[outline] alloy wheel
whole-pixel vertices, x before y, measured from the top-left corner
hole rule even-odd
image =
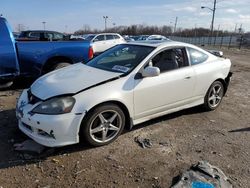
[[[210,91],[209,94],[208,101],[209,105],[213,108],[217,107],[220,103],[222,99],[223,95],[223,91],[224,92],[222,87],[221,84],[218,83],[218,84],[213,85],[213,86]]]
[[[89,133],[90,133],[91,138],[95,141],[99,143],[104,143],[108,142],[114,138],[116,137],[116,136],[119,132],[122,126],[122,118],[120,114],[114,110],[106,110],[97,114],[93,119],[90,125]]]

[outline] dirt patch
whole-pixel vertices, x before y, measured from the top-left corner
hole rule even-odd
[[[1,144],[0,151],[0,187],[93,187],[169,187],[172,183],[173,178],[194,164],[201,160],[205,160],[212,164],[217,166],[223,170],[225,174],[233,180],[235,187],[242,187],[246,188],[250,187],[250,118],[249,114],[250,110],[250,54],[248,51],[228,50],[223,49],[224,54],[232,60],[232,69],[234,73],[232,81],[227,94],[221,105],[216,111],[210,112],[204,112],[198,107],[172,114],[147,122],[137,126],[131,131],[127,132],[120,136],[118,140],[107,146],[96,148],[90,148],[87,146],[76,145],[60,148],[53,150],[47,149],[43,154],[29,157],[15,151],[13,145],[21,142],[27,139],[17,128],[17,122],[15,116],[15,108],[16,100],[21,90],[0,91],[0,140]],[[144,149],[137,144],[134,140],[139,136],[149,139],[153,146]]]

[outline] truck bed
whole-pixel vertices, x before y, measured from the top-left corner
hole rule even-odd
[[[16,41],[16,47],[18,51],[18,54],[20,70],[21,75],[26,76],[30,76],[41,75],[42,70],[46,63],[49,63],[53,61],[57,61],[56,59],[64,61],[70,63],[75,63],[83,61],[88,61],[88,54],[90,46],[90,41],[80,41]]]

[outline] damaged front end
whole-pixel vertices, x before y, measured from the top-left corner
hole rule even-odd
[[[18,119],[18,125],[20,130],[25,134],[35,141],[42,145],[50,147],[54,147],[61,146],[78,143],[79,141],[78,134],[78,129],[80,126],[83,114],[76,114],[72,112],[57,114],[51,114],[51,109],[43,110],[49,113],[40,113],[34,112],[34,108],[35,109],[40,112],[46,105],[45,101],[42,100],[33,95],[29,90],[24,90],[19,99],[17,104],[16,111],[16,115]]]

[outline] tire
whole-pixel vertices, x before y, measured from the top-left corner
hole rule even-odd
[[[204,105],[205,109],[209,111],[214,110],[219,106],[221,102],[224,95],[224,93],[225,89],[223,83],[219,81],[215,81],[210,87],[208,90],[204,99]]]
[[[3,90],[1,89],[6,89],[12,86],[13,85],[13,81],[8,81],[0,83],[0,89]]]
[[[70,65],[72,64],[65,62],[59,62],[61,63],[57,63],[53,66],[52,70],[57,70]]]
[[[95,108],[88,113],[84,119],[81,126],[80,135],[81,140],[85,141],[89,144],[93,146],[102,146],[110,143],[117,139],[117,138],[122,132],[124,128],[125,124],[125,117],[124,113],[119,106],[118,106],[114,104],[105,104]]]

